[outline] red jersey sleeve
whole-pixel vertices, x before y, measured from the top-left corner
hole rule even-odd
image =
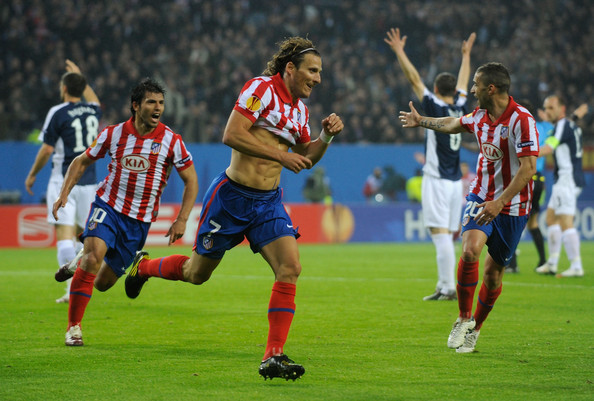
[[[103,158],[108,151],[110,146],[113,128],[115,128],[112,126],[107,127],[102,131],[85,152],[87,156],[93,160],[97,160]]]
[[[516,142],[516,152],[518,157],[529,156],[538,156],[539,150],[539,139],[535,119],[529,114],[525,113],[521,113],[514,127],[515,134],[518,139]]]

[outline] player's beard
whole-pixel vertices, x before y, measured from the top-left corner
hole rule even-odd
[[[492,103],[490,99],[483,99],[477,98],[478,103],[478,107],[481,109],[485,109],[488,110],[492,105]]]

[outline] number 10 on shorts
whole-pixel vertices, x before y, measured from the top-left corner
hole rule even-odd
[[[107,214],[104,210],[100,208],[93,209],[93,213],[90,217],[88,221],[88,229],[91,230],[95,229],[97,225],[103,222]]]

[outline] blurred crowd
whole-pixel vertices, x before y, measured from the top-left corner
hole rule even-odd
[[[594,2],[563,0],[446,1],[440,0],[391,1],[319,0],[302,1],[280,0],[269,2],[250,0],[96,0],[3,0],[0,10],[0,140],[25,140],[32,131],[41,128],[48,109],[58,102],[58,84],[67,57],[76,62],[87,77],[101,100],[104,111],[103,126],[129,119],[129,89],[142,77],[151,76],[161,81],[167,89],[165,123],[181,134],[187,142],[220,142],[226,120],[245,81],[261,73],[276,49],[276,43],[289,36],[306,36],[313,40],[323,57],[322,85],[315,89],[309,100],[312,132],[319,132],[321,119],[333,111],[342,116],[346,129],[334,142],[363,143],[404,143],[423,142],[423,133],[418,130],[403,130],[397,119],[398,110],[408,109],[408,100],[415,98],[389,47],[383,40],[389,28],[398,27],[408,38],[406,50],[430,90],[435,75],[443,70],[458,74],[461,41],[474,31],[478,34],[472,54],[472,69],[488,61],[502,61],[512,72],[511,94],[517,99],[526,98],[538,106],[549,93],[560,93],[566,98],[569,112],[583,102],[593,103]],[[592,144],[593,124],[591,112],[581,123],[587,131],[584,139]]]

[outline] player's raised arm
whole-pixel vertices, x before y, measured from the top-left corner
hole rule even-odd
[[[476,38],[476,35],[473,31],[467,40],[463,41],[461,49],[462,59],[457,79],[456,89],[466,92],[468,89],[468,83],[470,79],[470,56],[473,45]]]
[[[83,92],[83,96],[85,100],[90,103],[95,103],[100,104],[100,100],[90,85],[89,86],[88,82]],[[81,74],[80,68],[72,61],[66,58],[66,70],[69,72],[73,72]]]
[[[414,92],[418,99],[422,101],[424,94],[425,86],[418,72],[406,54],[404,50],[407,38],[407,36],[400,36],[399,28],[393,28],[387,32],[387,36],[384,40],[392,49],[396,55],[400,66],[407,79],[411,85]]]

